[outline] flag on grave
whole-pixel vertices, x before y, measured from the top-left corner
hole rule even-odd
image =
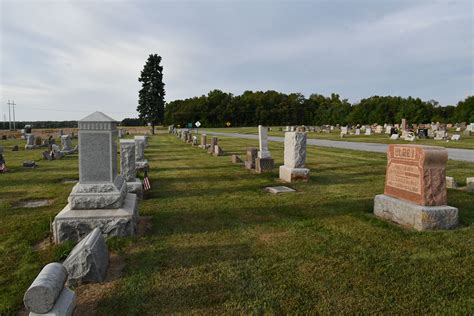
[[[151,189],[151,185],[148,177],[148,170],[146,169],[144,170],[144,174],[143,185],[144,191],[147,191]]]

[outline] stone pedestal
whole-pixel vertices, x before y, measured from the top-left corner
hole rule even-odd
[[[299,180],[303,181],[307,181],[309,178],[310,170],[306,168],[293,168],[285,166],[280,166],[279,173],[279,177],[281,180],[289,183],[294,182]]]
[[[279,176],[282,181],[289,182],[293,182],[299,180],[307,181],[309,178],[309,169],[305,168],[306,150],[306,141],[307,137],[306,133],[302,132],[285,132],[284,155],[284,165],[280,167],[279,172]]]
[[[256,158],[255,163],[255,171],[258,173],[272,171],[274,167],[274,160],[271,158]]]
[[[78,242],[88,234],[96,227],[100,228],[102,233],[108,237],[115,236],[128,236],[135,235],[137,231],[138,215],[138,200],[135,194],[128,193],[121,208],[117,209],[93,209],[75,210],[71,209],[69,204],[56,216],[53,225],[54,243],[60,243],[67,240]]]
[[[384,195],[377,195],[374,201],[374,215],[390,220],[399,224],[420,230],[441,229],[449,229],[455,227],[458,221],[458,210],[447,205],[446,174],[445,169],[448,156],[447,150],[441,147],[414,145],[396,145],[392,144],[388,146],[387,159],[387,168]]]
[[[450,229],[455,228],[458,224],[458,209],[447,205],[439,206],[424,206],[402,200],[386,195],[377,195],[374,200],[374,214],[379,217],[396,223],[405,226],[421,231],[427,230],[446,229]]]

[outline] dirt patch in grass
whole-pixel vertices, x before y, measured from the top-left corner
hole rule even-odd
[[[74,315],[95,315],[98,304],[105,294],[109,292],[117,285],[118,281],[122,275],[123,270],[125,266],[125,262],[123,258],[114,253],[110,253],[109,264],[105,281],[102,283],[85,284],[78,287],[74,290],[77,296],[77,303]]]
[[[139,217],[138,226],[138,236],[141,236],[139,237],[146,235],[151,229],[153,225],[152,216],[141,216]]]
[[[45,206],[52,204],[52,200],[46,199],[41,199],[37,200],[26,200],[18,202],[15,206],[17,208],[35,208]]]
[[[33,246],[33,250],[36,251],[42,251],[46,249],[52,245],[51,238],[49,237],[46,238],[38,242]]]

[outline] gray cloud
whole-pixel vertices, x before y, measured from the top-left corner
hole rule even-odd
[[[237,94],[244,91],[273,89],[285,92],[317,93],[328,94],[335,92],[353,102],[375,94],[410,95],[439,101],[443,104],[454,104],[473,92],[473,5],[471,1],[349,1],[280,2],[196,1],[188,2],[117,1],[2,1],[1,6],[1,108],[4,112],[7,99],[16,99],[18,120],[77,119],[94,110],[103,110],[118,119],[135,115],[139,85],[137,78],[149,53],[159,53],[163,58],[167,100],[205,94],[214,87]]]

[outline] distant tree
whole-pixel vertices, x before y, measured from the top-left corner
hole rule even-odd
[[[144,125],[144,121],[142,119],[138,118],[126,118],[122,120],[121,123],[122,126],[142,126]]]
[[[465,122],[469,123],[474,122],[474,96],[470,96],[465,99],[466,100],[460,101],[458,102],[457,106],[454,111],[454,116],[456,121],[459,122]]]
[[[162,58],[156,54],[150,54],[138,80],[138,81],[142,83],[142,87],[139,92],[139,103],[137,110],[139,113],[139,118],[152,125],[152,132],[154,135],[154,128],[156,124],[164,121],[164,108],[165,102],[164,100],[165,92],[163,80],[163,67],[160,65]]]

